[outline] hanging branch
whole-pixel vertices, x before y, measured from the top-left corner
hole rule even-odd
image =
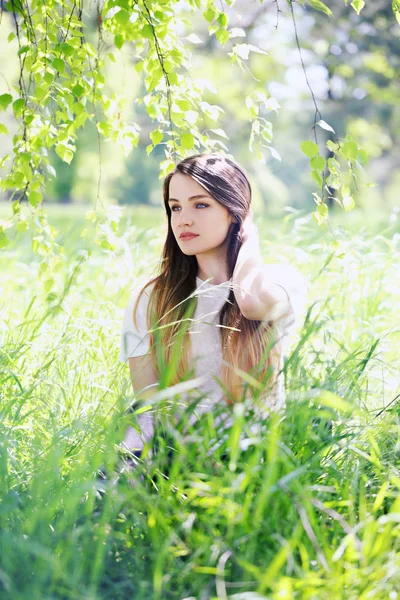
[[[156,32],[150,11],[145,1],[143,0],[143,4],[146,10],[147,14],[146,19],[151,28],[153,36],[154,45],[159,63],[162,71],[166,86],[167,90],[166,94],[167,98],[168,113],[168,117],[170,128],[170,132],[174,149],[174,159],[176,163],[178,159],[176,143],[173,129],[172,110],[172,97],[170,80],[167,72],[164,65],[164,58]],[[135,0],[135,2],[138,7],[138,2],[139,1]]]
[[[340,175],[340,164],[333,156],[341,156],[346,159],[349,171],[358,193],[357,181],[352,162],[362,156],[365,160],[364,152],[348,134],[342,143],[336,136],[334,129],[324,120],[318,107],[314,92],[309,81],[301,49],[293,6],[293,0],[289,0],[290,8],[296,43],[304,76],[313,101],[315,111],[312,129],[314,133],[315,145],[311,142],[303,142],[301,145],[303,152],[310,158],[311,174],[316,182],[320,185],[321,195],[313,193],[314,200],[317,205],[317,211],[312,214],[318,224],[327,223],[332,234],[329,218],[329,212],[325,201],[330,199],[335,201],[346,210],[351,210],[354,206],[354,201],[345,188],[342,192],[342,200],[332,195],[328,186],[333,184],[333,180],[338,179]],[[319,155],[319,146],[316,127],[317,125],[330,133],[332,138],[325,143],[333,155],[331,158],[326,159]],[[321,11],[331,15],[331,10],[321,3]]]

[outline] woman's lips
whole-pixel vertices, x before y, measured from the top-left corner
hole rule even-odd
[[[180,236],[180,239],[183,241],[188,241],[193,239],[199,236],[197,235],[199,234],[187,234],[189,235]]]

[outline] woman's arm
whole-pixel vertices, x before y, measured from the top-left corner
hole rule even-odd
[[[290,316],[293,311],[292,300],[303,286],[303,279],[297,271],[289,265],[279,264],[265,265],[262,260],[260,250],[258,229],[253,220],[253,211],[251,210],[241,226],[242,245],[239,251],[232,279],[234,294],[239,307],[243,315],[250,320],[260,320],[264,321],[275,320]]]

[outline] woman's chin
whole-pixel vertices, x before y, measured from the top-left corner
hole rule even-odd
[[[191,251],[187,249],[183,249],[181,248],[182,253],[188,256],[192,256],[197,254],[200,252],[196,251]]]

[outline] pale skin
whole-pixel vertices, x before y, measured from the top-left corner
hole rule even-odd
[[[171,209],[171,227],[178,245],[183,253],[187,255],[196,256],[198,267],[198,277],[204,281],[212,276],[211,284],[218,284],[229,280],[226,256],[227,248],[227,235],[230,225],[236,221],[224,206],[214,199],[202,186],[189,176],[177,173],[170,179],[169,192],[169,205]],[[192,232],[199,235],[190,241],[183,241],[179,237],[182,232]]]
[[[198,277],[203,280],[212,279],[208,282],[216,285],[229,280],[226,255],[227,249],[227,236],[230,225],[236,221],[226,208],[211,196],[201,185],[188,175],[177,173],[171,177],[169,189],[169,203],[171,210],[171,226],[180,249],[187,255],[195,255],[198,263]],[[261,258],[258,229],[253,219],[253,212],[251,208],[240,228],[242,243],[232,278],[233,288],[236,300],[243,315],[250,320],[267,320],[272,313],[275,320],[292,312],[290,302],[284,289],[270,281]],[[182,232],[193,232],[199,236],[189,241],[183,241],[179,237]]]

